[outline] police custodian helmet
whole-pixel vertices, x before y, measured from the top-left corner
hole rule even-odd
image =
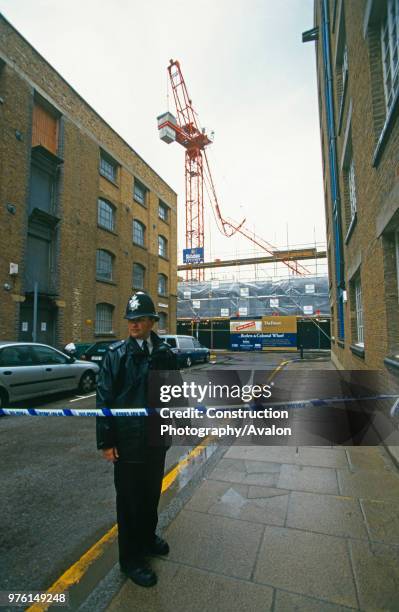
[[[142,317],[149,317],[157,321],[161,318],[157,315],[153,301],[149,295],[141,291],[139,291],[132,295],[128,301],[126,308],[125,319],[131,320]]]

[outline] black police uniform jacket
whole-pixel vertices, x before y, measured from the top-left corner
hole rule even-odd
[[[141,408],[148,407],[148,382],[149,370],[177,370],[176,359],[169,345],[153,332],[151,332],[152,352],[148,358],[135,340],[131,338],[117,343],[111,346],[106,354],[98,376],[96,404],[97,408]],[[170,446],[170,437],[160,435],[160,426],[164,421],[155,410],[151,410],[150,416],[114,416],[96,417],[97,449],[117,448],[120,461],[143,462],[151,450],[151,446]]]

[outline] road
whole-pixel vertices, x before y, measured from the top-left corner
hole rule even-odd
[[[90,417],[1,417],[0,422],[0,455],[1,467],[0,496],[2,500],[2,513],[0,537],[1,560],[0,565],[0,590],[45,590],[115,523],[115,503],[112,466],[103,460],[96,449],[94,419]],[[216,363],[193,367],[192,370],[223,369],[257,369],[274,370],[284,359],[291,359],[292,355],[277,353],[264,354],[254,353],[220,354],[216,358]],[[33,401],[28,406],[90,408],[95,407],[95,395],[77,396],[65,395]],[[167,454],[167,472],[191,451],[190,447],[173,446]]]

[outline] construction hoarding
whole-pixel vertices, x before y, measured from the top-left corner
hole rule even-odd
[[[248,351],[257,350],[269,350],[296,351],[297,347],[297,320],[295,316],[266,316],[258,320],[230,320],[231,350],[244,350]]]

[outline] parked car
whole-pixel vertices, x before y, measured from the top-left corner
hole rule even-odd
[[[81,353],[79,358],[82,360],[97,362],[100,366],[104,357],[108,350],[111,345],[117,342],[117,340],[112,340],[110,341],[101,341],[94,343],[90,345]]]
[[[38,396],[76,389],[83,393],[87,393],[94,389],[99,368],[96,364],[77,360],[50,346],[41,343],[11,342],[1,341],[0,346],[0,407],[12,402],[28,399]]]
[[[200,362],[207,363],[210,359],[210,350],[204,346],[194,337],[186,335],[161,335],[162,339],[170,345],[178,360],[178,366],[183,367],[190,367],[192,364]]]

